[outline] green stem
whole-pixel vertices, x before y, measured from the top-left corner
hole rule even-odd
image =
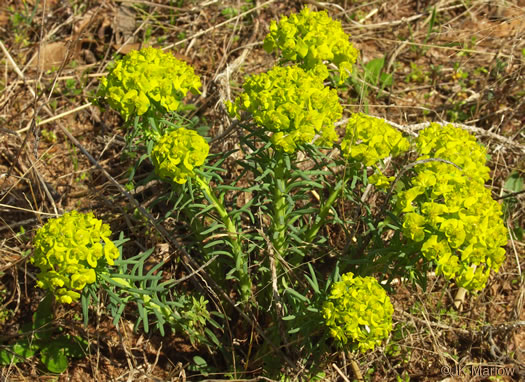
[[[271,240],[275,250],[280,255],[284,257],[286,250],[287,243],[286,236],[286,214],[287,210],[286,189],[287,183],[285,178],[286,172],[286,167],[284,159],[284,153],[276,152],[276,165],[274,173],[273,198],[273,207],[274,205],[273,217],[271,227],[272,236]]]
[[[313,240],[321,227],[325,224],[327,216],[333,204],[337,198],[343,186],[346,182],[343,180],[337,183],[328,198],[324,203],[321,208],[315,223],[312,225],[305,235],[304,241],[311,244]]]
[[[236,226],[230,218],[228,213],[221,201],[216,197],[208,183],[205,179],[196,174],[195,178],[196,182],[205,196],[215,209],[219,215],[229,235],[229,239],[232,246],[235,263],[235,267],[237,271],[240,285],[240,290],[243,300],[247,301],[251,294],[252,284],[248,272],[247,262],[241,244]]]
[[[147,294],[139,293],[129,289],[134,287],[126,279],[118,277],[111,277],[107,274],[101,274],[105,279],[106,277],[123,288],[129,295],[138,300],[141,300],[147,310],[153,310],[158,312],[162,316],[163,316],[167,323],[173,325],[177,323],[174,311],[165,307],[160,306],[152,301],[152,298]]]

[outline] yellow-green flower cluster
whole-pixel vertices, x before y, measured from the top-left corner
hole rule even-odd
[[[374,174],[373,174],[369,177],[368,178],[368,182],[373,185],[380,189],[387,189],[390,185],[395,179],[395,177],[388,177],[383,174],[380,169],[376,167],[375,170]]]
[[[391,156],[396,156],[407,150],[410,145],[407,139],[403,137],[401,133],[392,127],[382,119],[377,118],[360,113],[354,113],[347,123],[345,136],[341,144],[341,148],[344,156],[352,158],[363,163],[367,166],[372,166],[381,160]]]
[[[490,190],[484,187],[484,182],[489,176],[489,169],[485,165],[485,149],[476,142],[475,138],[463,130],[449,125],[443,127],[437,124],[433,124],[422,132],[417,140],[417,148],[422,155],[419,159],[433,157],[448,160],[463,168],[463,171],[450,164],[434,161],[421,164],[415,167],[416,174],[411,183],[410,187],[398,193],[397,209],[403,214],[403,230],[406,237],[422,244],[421,251],[425,258],[434,262],[437,266],[436,273],[455,280],[458,285],[469,290],[480,290],[485,286],[491,270],[498,271],[505,258],[506,231],[502,218],[501,206],[491,198]]]
[[[487,157],[486,149],[478,143],[475,137],[467,131],[460,128],[456,128],[451,125],[443,126],[433,122],[430,126],[421,131],[417,140],[417,151],[422,155],[417,159],[438,158],[448,160],[460,167],[466,175],[475,181],[485,183],[490,177],[490,169],[485,165]]]
[[[283,16],[279,22],[271,21],[270,32],[264,40],[264,49],[269,53],[275,50],[281,50],[284,60],[299,62],[304,69],[311,70],[327,61],[334,63],[339,67],[341,81],[347,78],[359,53],[349,41],[349,37],[344,31],[340,22],[331,19],[325,11],[313,12],[306,6],[299,14],[293,14],[289,17]]]
[[[273,133],[271,139],[276,146],[287,152],[294,152],[298,145],[312,142],[317,134],[319,137],[315,144],[330,146],[337,140],[337,134],[333,123],[342,117],[342,108],[339,102],[336,90],[324,86],[323,81],[328,75],[326,68],[318,73],[311,71],[307,72],[297,66],[275,67],[266,73],[250,76],[243,85],[244,92],[236,99],[234,104],[228,104],[230,113],[238,117],[243,110],[250,113],[257,125],[262,126]]]
[[[205,139],[196,132],[184,128],[180,128],[166,134],[161,137],[154,147],[151,154],[151,158],[158,176],[162,178],[170,179],[177,183],[182,184],[186,183],[188,177],[194,177],[194,168],[200,166],[204,163],[209,151],[209,146]]]
[[[97,269],[114,264],[114,260],[119,257],[119,251],[110,239],[111,231],[108,225],[95,218],[92,212],[85,214],[73,211],[58,218],[49,220],[45,225],[38,230],[34,242],[34,252],[31,262],[41,270],[37,277],[37,285],[52,292],[60,303],[71,303],[79,299],[81,290],[88,284],[95,283]]]
[[[370,116],[360,113],[354,113],[347,123],[345,135],[341,143],[341,148],[343,156],[361,162],[366,166],[373,166],[375,170],[373,175],[369,177],[369,182],[379,188],[387,188],[394,179],[394,177],[387,177],[383,174],[378,166],[378,162],[390,156],[396,156],[408,150],[410,146],[409,141],[397,130],[381,119]]]
[[[349,272],[343,275],[340,281],[333,284],[327,301],[323,306],[323,316],[332,336],[342,345],[349,343],[350,347],[362,351],[373,350],[376,345],[380,345],[383,340],[387,338],[392,329],[392,318],[394,310],[387,293],[373,277],[354,277],[353,273]]]
[[[189,91],[198,95],[201,84],[199,77],[195,75],[192,67],[159,49],[149,47],[136,51],[131,51],[121,60],[115,62],[107,77],[103,77],[101,81],[98,96],[107,100],[110,106],[119,112],[126,120],[133,115],[142,115],[150,109],[163,113],[177,110],[181,101]]]

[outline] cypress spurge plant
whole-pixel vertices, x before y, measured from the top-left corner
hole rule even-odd
[[[330,334],[342,348],[347,344],[351,350],[359,350],[363,352],[373,350],[375,346],[380,345],[388,336],[392,329],[392,317],[394,310],[386,291],[380,286],[376,279],[369,277],[356,277],[350,272],[342,275],[341,280],[334,283],[331,288],[330,294],[323,306],[323,314],[326,324],[330,330]]]
[[[205,323],[212,321],[206,308],[207,300],[189,296],[172,294],[170,287],[176,280],[163,281],[159,268],[164,264],[160,263],[145,273],[144,264],[153,251],[151,249],[124,260],[119,249],[126,240],[122,236],[116,241],[117,245],[110,239],[111,231],[108,225],[94,217],[93,213],[82,213],[72,211],[58,218],[51,219],[37,231],[34,242],[34,253],[30,261],[41,270],[37,275],[37,286],[44,289],[60,303],[69,304],[80,301],[84,316],[84,322],[87,326],[89,315],[89,306],[99,302],[98,291],[106,291],[109,301],[106,305],[113,318],[113,323],[117,326],[125,308],[131,304],[136,305],[139,313],[135,327],[142,325],[147,333],[152,317],[158,330],[163,334],[165,324],[175,330],[185,331],[193,342],[207,341],[204,328]],[[209,331],[210,338],[216,341],[215,336]]]
[[[271,144],[271,159],[274,163],[270,184],[273,206],[271,231],[273,248],[281,256],[285,256],[287,241],[286,232],[292,206],[288,203],[291,181],[294,177],[291,172],[291,160],[302,145],[312,143],[321,147],[331,147],[337,138],[334,124],[342,115],[342,109],[335,90],[325,87],[322,81],[328,77],[328,72],[325,68],[317,73],[305,71],[296,65],[287,67],[275,67],[266,73],[249,77],[243,85],[244,92],[232,103],[228,105],[231,114],[239,118],[241,113],[248,112],[256,125],[267,130],[259,137]],[[304,237],[310,242],[318,228],[312,228]],[[323,207],[328,211],[334,198]],[[320,215],[322,219],[326,212]]]
[[[111,106],[120,112],[126,120],[135,115],[140,116],[149,112],[160,114],[175,111],[179,108],[181,101],[189,91],[197,94],[201,85],[199,77],[195,75],[192,67],[174,57],[170,54],[154,48],[145,48],[139,51],[133,50],[121,60],[116,61],[110,72],[109,76],[101,79],[100,95],[106,98]]]
[[[486,284],[491,270],[498,271],[505,258],[505,251],[502,247],[507,244],[507,232],[503,223],[501,206],[490,196],[490,190],[484,187],[484,182],[489,179],[489,168],[485,165],[486,151],[467,131],[449,125],[433,124],[421,132],[416,141],[416,150],[420,155],[418,159],[422,161],[432,157],[436,157],[452,162],[455,166],[448,163],[433,161],[420,164],[415,167],[415,176],[406,183],[406,188],[398,193],[396,211],[402,216],[404,234],[411,241],[416,243],[425,259],[435,262],[437,266],[436,271],[449,279],[455,279],[458,285],[472,291],[481,290]]]
[[[37,285],[53,294],[58,302],[70,304],[74,301],[79,301],[80,293],[86,285],[95,283],[97,279],[97,272],[101,273],[119,257],[119,252],[114,244],[109,238],[111,232],[108,225],[103,223],[92,214],[83,214],[73,211],[55,219],[51,219],[37,231],[34,242],[34,253],[30,261],[41,270],[37,275]]]
[[[180,128],[161,137],[153,149],[151,155],[156,174],[160,177],[181,184],[187,183],[188,178],[192,178],[210,204],[218,214],[227,231],[235,263],[235,267],[240,285],[240,290],[243,300],[247,300],[251,293],[251,281],[248,274],[247,263],[240,241],[238,229],[230,217],[223,203],[216,195],[208,180],[204,174],[194,172],[195,168],[203,165],[209,152],[209,146],[205,139],[195,132],[184,128]]]
[[[120,113],[126,122],[133,122],[132,135],[147,138],[154,137],[161,134],[155,123],[167,114],[178,110],[184,97],[190,92],[198,95],[201,84],[199,77],[194,74],[193,68],[184,62],[177,59],[172,55],[161,50],[149,47],[139,51],[133,50],[121,60],[117,60],[110,66],[108,76],[101,79],[100,85],[97,95],[97,99],[106,101],[112,108]]]
[[[263,45],[268,52],[280,52],[280,63],[266,72],[246,78],[239,96],[226,105],[231,116],[239,119],[240,137],[237,162],[227,162],[233,152],[215,153],[204,137],[184,126],[169,123],[186,92],[197,91],[199,83],[190,67],[152,48],[131,54],[114,65],[107,79],[102,81],[100,95],[128,121],[132,139],[149,139],[143,158],[150,158],[157,176],[171,185],[167,200],[173,207],[162,216],[183,219],[195,237],[189,245],[197,259],[214,262],[208,269],[219,285],[227,287],[225,280],[232,279],[243,310],[271,316],[270,321],[277,324],[266,328],[270,338],[288,346],[288,335],[297,335],[306,350],[318,355],[327,351],[332,341],[341,349],[369,351],[380,345],[391,331],[393,308],[385,289],[375,277],[380,276],[388,284],[393,278],[408,276],[425,287],[426,271],[432,269],[471,291],[483,288],[492,270],[497,271],[504,260],[506,237],[499,207],[483,184],[488,178],[484,148],[469,133],[453,127],[433,124],[414,138],[408,138],[381,119],[358,113],[351,115],[341,136],[334,124],[344,116],[336,87],[346,81],[358,54],[340,25],[325,13],[307,9],[273,23]],[[161,295],[176,285],[156,279],[154,274],[134,273],[134,277],[101,276],[110,285],[126,288],[127,296],[138,304],[139,312],[149,311],[162,323],[182,326],[184,315],[170,316],[174,305]],[[328,243],[325,227],[337,224],[350,240],[343,250]],[[364,189],[371,183],[373,192],[383,193],[383,205],[376,210],[361,201]],[[218,346],[219,342],[204,324],[214,322],[203,308],[200,330]],[[147,253],[125,260],[136,272]],[[176,67],[169,75],[149,68],[148,56],[159,68]],[[339,204],[359,211],[348,218],[339,215]],[[241,173],[235,177],[224,169],[226,163]],[[240,207],[234,200],[243,194],[247,203]],[[114,308],[119,306],[120,297],[113,293]],[[151,279],[151,284],[131,284]],[[66,290],[60,295],[73,297]]]
[[[280,58],[282,62],[295,62],[304,69],[310,71],[324,71],[325,63],[333,63],[339,68],[340,83],[347,79],[358,56],[358,51],[349,40],[349,36],[344,31],[340,22],[332,19],[325,11],[319,12],[313,12],[306,6],[299,14],[293,14],[289,17],[283,16],[278,22],[272,21],[270,27],[270,32],[264,40],[264,49],[268,52],[280,51]]]

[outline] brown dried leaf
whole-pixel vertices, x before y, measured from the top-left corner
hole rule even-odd
[[[123,6],[120,6],[114,20],[114,25],[113,27],[116,33],[116,39],[117,43],[121,44],[125,43],[129,39],[131,39],[130,43],[135,41],[132,38],[136,27],[135,14],[131,8]]]
[[[57,68],[61,66],[68,56],[68,44],[65,42],[54,42],[50,43],[44,43],[40,48],[40,52],[36,51],[31,59],[29,64],[31,68],[44,71],[49,70],[53,68]],[[71,59],[76,56],[75,52],[71,52],[69,59]]]

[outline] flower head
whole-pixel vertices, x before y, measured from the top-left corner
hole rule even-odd
[[[479,182],[484,183],[490,178],[490,169],[485,165],[487,158],[487,153],[485,147],[478,143],[475,136],[463,129],[454,127],[453,125],[442,126],[433,122],[430,126],[421,131],[417,140],[417,151],[422,155],[417,159],[438,158],[447,160],[452,162],[458,166],[472,179]],[[427,167],[432,167],[439,163],[433,162]]]
[[[134,115],[142,115],[149,110],[155,110],[163,113],[177,110],[181,101],[189,91],[198,95],[201,84],[199,77],[195,75],[192,67],[159,49],[148,47],[139,51],[133,50],[121,60],[114,62],[107,77],[103,77],[101,81],[98,96],[107,100],[111,107],[118,111],[127,120]]]
[[[505,258],[505,250],[501,247],[506,245],[507,239],[506,229],[503,223],[501,207],[491,196],[490,190],[484,187],[484,183],[489,177],[489,170],[485,163],[486,153],[484,148],[476,142],[475,138],[467,132],[451,125],[443,126],[434,124],[422,131],[416,141],[418,151],[421,155],[419,159],[436,158],[446,159],[461,167],[461,170],[448,163],[432,161],[418,165],[414,168],[416,173],[412,179],[410,187],[397,193],[397,211],[403,214],[403,234],[411,240],[422,243],[421,252],[425,258],[437,264],[436,273],[455,280],[458,285],[472,291],[481,289],[485,286],[491,270],[498,271]]]
[[[337,92],[324,86],[323,79],[327,77],[326,68],[319,73],[307,72],[296,66],[288,67],[275,67],[266,73],[255,75],[248,78],[243,85],[244,92],[236,99],[234,104],[229,104],[230,112],[240,118],[240,111],[246,111],[251,113],[255,122],[272,133],[272,142],[279,148],[287,152],[294,152],[298,145],[312,142],[318,134],[317,144],[331,146],[337,138],[334,122],[342,117],[342,108],[338,100]]]
[[[111,231],[107,224],[103,224],[101,220],[94,218],[93,212],[85,214],[73,211],[58,218],[49,220],[45,225],[38,230],[34,242],[34,254],[30,261],[39,268],[40,272],[37,276],[37,285],[52,292],[61,303],[70,303],[77,300],[80,296],[80,291],[88,284],[95,283],[97,272],[108,265],[113,265],[115,259],[119,257],[119,251],[109,238]]]
[[[209,151],[209,146],[205,139],[196,132],[184,128],[180,128],[166,134],[161,137],[152,150],[151,157],[158,177],[171,179],[177,183],[182,184],[186,182],[188,177],[194,176],[194,168],[200,166],[204,163]]]
[[[408,140],[403,137],[401,133],[389,125],[384,120],[366,115],[361,113],[356,113],[349,119],[346,130],[345,136],[341,144],[343,156],[352,158],[362,162],[367,166],[371,166],[390,155],[395,156],[408,150],[409,146]]]
[[[293,14],[289,17],[285,16],[281,18],[279,22],[271,21],[270,32],[264,40],[264,49],[268,52],[281,49],[283,58],[288,61],[297,62],[304,70],[311,70],[323,64],[323,61],[331,62],[338,66],[340,73],[340,78],[342,82],[348,77],[348,73],[352,71],[352,67],[358,56],[358,52],[349,41],[349,37],[344,31],[340,22],[331,19],[325,11],[313,12],[307,6],[298,14]]]
[[[380,345],[383,340],[387,338],[392,329],[392,318],[394,310],[389,298],[385,291],[373,277],[354,277],[353,273],[349,272],[343,275],[340,281],[333,284],[327,301],[323,306],[323,316],[332,336],[342,345],[348,344],[353,348],[363,352],[374,349],[375,345]]]
[[[378,168],[376,168],[374,173],[368,178],[369,183],[374,185],[376,188],[383,189],[387,189],[395,179],[395,177],[388,177],[384,175],[382,171]]]

